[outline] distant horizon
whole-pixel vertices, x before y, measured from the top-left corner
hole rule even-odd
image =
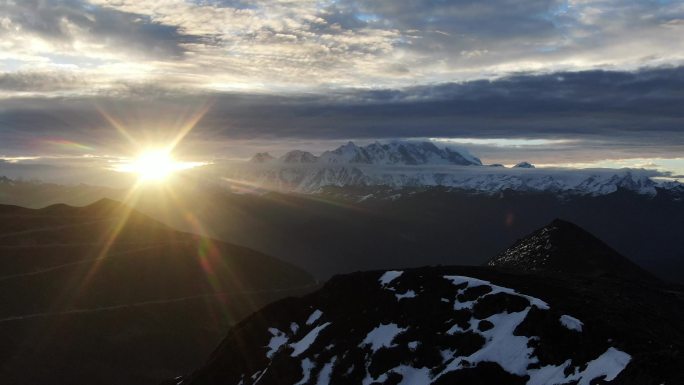
[[[173,143],[173,157],[183,162],[210,162],[214,160],[247,158],[257,151],[279,153],[296,147],[319,152],[351,140],[359,143],[380,140],[427,138],[457,144],[491,163],[513,164],[524,160],[539,165],[575,167],[642,167],[684,176],[684,116],[680,110],[684,102],[684,38],[684,8],[677,2],[600,2],[554,1],[503,3],[358,1],[191,1],[28,0],[0,3],[2,46],[0,57],[0,159],[29,167],[107,167],[108,163],[135,160],[141,153]]]
[[[257,154],[267,153],[277,160],[294,151],[302,151],[310,153],[318,158],[326,152],[335,150],[350,143],[360,147],[373,143],[387,144],[392,143],[416,143],[429,142],[441,149],[446,148],[474,157],[481,161],[481,165],[424,165],[378,166],[383,167],[413,168],[429,172],[434,171],[435,167],[444,171],[458,173],[466,172],[471,167],[488,167],[478,172],[497,174],[503,169],[490,169],[490,165],[501,165],[508,170],[521,163],[530,163],[542,173],[555,172],[562,174],[572,174],[583,175],[592,171],[613,173],[618,174],[627,170],[638,172],[656,181],[669,181],[684,182],[684,177],[674,172],[678,166],[677,162],[669,164],[671,169],[654,164],[652,159],[636,159],[628,161],[621,160],[613,161],[608,160],[582,163],[536,163],[527,159],[521,159],[510,163],[490,162],[469,150],[466,144],[470,143],[467,139],[454,141],[431,138],[409,138],[411,139],[369,140],[338,142],[329,142],[328,144],[336,143],[335,147],[311,150],[303,147],[289,148],[281,148],[276,151],[255,152],[244,158],[217,158],[204,162],[182,162],[188,166],[181,166],[186,174],[201,174],[207,176],[203,171],[207,167],[227,171],[249,162]],[[86,164],[72,163],[75,158],[47,158],[48,163],[45,158],[39,157],[6,161],[0,161],[0,176],[5,176],[11,179],[66,184],[85,184],[118,188],[125,188],[135,183],[136,175],[127,169],[133,158],[117,157],[108,157],[104,163],[97,157],[86,156],[83,160],[88,160]],[[524,141],[516,140],[514,145],[525,147]],[[546,141],[535,141],[533,145],[544,145]],[[105,182],[97,182],[106,174]],[[321,168],[335,165],[320,164]],[[364,164],[351,164],[357,168]],[[487,138],[486,142],[493,141]]]

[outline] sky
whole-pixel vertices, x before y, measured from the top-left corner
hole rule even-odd
[[[540,165],[578,167],[646,167],[683,175],[684,167],[684,0],[571,0],[495,0],[486,2],[471,0],[268,0],[0,0],[0,160],[0,170],[46,167],[102,167],[133,155],[139,150],[132,142],[152,145],[175,140],[180,132],[186,134],[177,149],[178,157],[198,162],[247,158],[257,150],[279,154],[294,147],[319,152],[351,140],[361,143],[398,139],[427,139],[465,148],[488,163],[512,164],[524,160]]]

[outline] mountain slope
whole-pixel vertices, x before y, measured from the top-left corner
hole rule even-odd
[[[570,276],[551,279],[547,276],[497,271],[491,268],[435,267],[398,271],[357,273],[333,278],[321,290],[301,298],[286,299],[268,306],[234,327],[201,369],[172,383],[186,385],[242,384],[416,384],[596,384],[602,379],[612,384],[641,384],[682,383],[684,377],[679,369],[684,362],[682,351],[684,344],[682,293],[630,282],[586,279]]]
[[[519,240],[512,246],[487,262],[489,266],[527,271],[545,271],[565,273],[594,277],[617,277],[635,280],[645,280],[652,281],[657,280],[653,276],[611,248],[600,240],[576,225],[556,218],[550,224]]]
[[[175,230],[114,201],[102,200],[85,207],[54,205],[39,210],[0,206],[0,331],[0,381],[4,384],[45,383],[66,384],[136,384],[153,383],[199,363],[198,358],[210,351],[213,340],[225,332],[227,327],[270,301],[311,289],[315,283],[309,274],[287,263],[246,248]]]

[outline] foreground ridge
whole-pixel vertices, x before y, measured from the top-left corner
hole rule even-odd
[[[551,285],[541,277],[510,274],[483,268],[435,267],[417,269],[359,273],[335,277],[319,291],[303,298],[291,298],[270,305],[233,328],[202,369],[173,383],[188,385],[231,384],[495,384],[588,384],[600,381],[622,384],[636,384],[631,380],[638,378],[648,383],[676,377],[669,363],[669,372],[651,368],[654,357],[641,336],[626,336],[623,329],[628,327],[626,322],[606,316],[615,309],[601,313],[614,300],[600,297],[606,286],[588,296],[577,291],[571,295],[578,281],[570,280]],[[641,322],[643,316],[636,313],[631,322]],[[656,358],[664,363],[673,358],[668,356]]]

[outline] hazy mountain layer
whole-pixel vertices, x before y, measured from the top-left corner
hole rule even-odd
[[[312,289],[314,281],[307,273],[287,263],[252,250],[192,234],[179,232],[113,201],[103,200],[83,208],[60,205],[34,210],[13,206],[0,206],[0,326],[0,381],[4,384],[50,383],[55,384],[145,384],[154,383],[201,362],[201,357],[209,353],[216,340],[230,325],[274,299]]]
[[[239,194],[200,183],[184,182],[172,185],[172,190],[182,204],[180,209],[170,210],[168,200],[160,199],[159,191],[153,188],[142,192],[137,208],[173,227],[197,232],[197,223],[188,221],[187,212],[191,212],[207,235],[277,256],[305,268],[322,279],[338,273],[360,270],[440,264],[482,264],[521,237],[559,217],[568,219],[587,229],[620,253],[664,279],[684,282],[684,245],[680,240],[684,227],[684,196],[672,190],[658,190],[654,197],[622,189],[609,194],[594,196],[563,196],[550,192],[543,193],[507,191],[492,195],[439,187],[398,189],[371,187],[327,187],[317,194]],[[44,202],[50,191],[72,203],[84,203],[84,197],[92,197],[95,188],[86,186],[76,187],[49,185],[34,187],[40,194],[35,196],[35,202]],[[5,201],[19,202],[34,201],[27,183],[3,189]]]
[[[188,206],[214,237],[250,247],[285,259],[323,278],[339,273],[398,266],[407,267],[442,264],[482,264],[518,239],[558,217],[566,218],[589,230],[619,252],[651,271],[666,279],[684,281],[684,245],[679,240],[684,230],[684,202],[663,192],[652,197],[623,190],[595,197],[583,196],[560,198],[550,193],[526,193],[508,192],[494,196],[439,189],[387,191],[376,199],[377,190],[337,188],[322,194],[308,195],[271,193],[259,196],[248,194],[232,194],[220,189],[179,192]],[[176,215],[158,205],[153,195],[140,201],[140,207],[147,212],[177,226],[189,226],[181,215]],[[369,196],[365,199],[360,201],[358,196]]]

